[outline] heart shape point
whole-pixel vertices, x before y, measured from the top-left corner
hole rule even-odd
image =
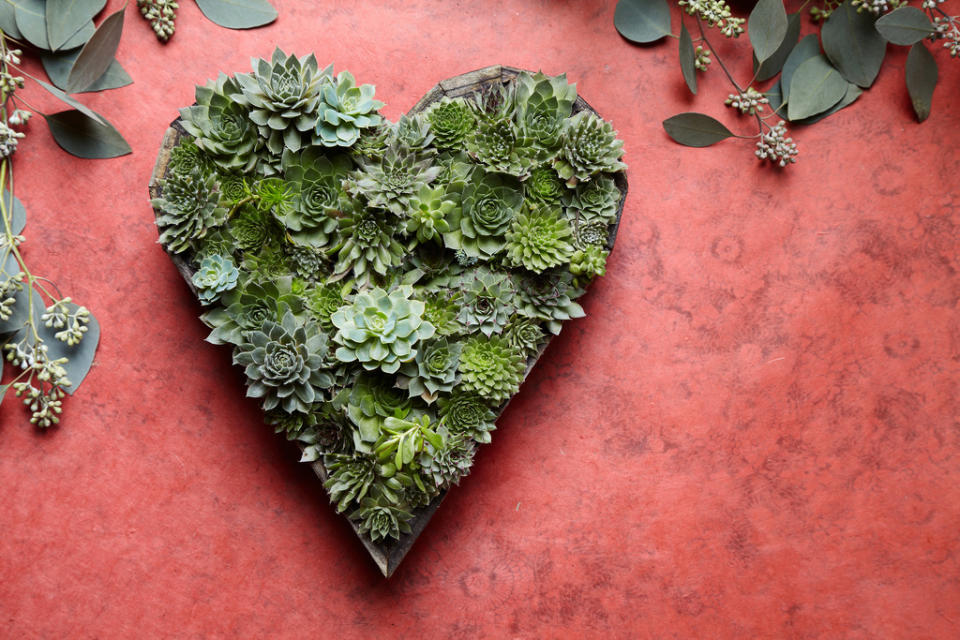
[[[466,395],[485,398],[487,416],[482,422],[490,427],[502,413],[510,400],[566,320],[583,314],[582,309],[561,291],[556,291],[561,281],[535,275],[552,271],[560,262],[550,255],[538,256],[537,250],[516,228],[526,222],[530,227],[529,237],[571,234],[572,225],[581,223],[576,204],[569,205],[569,195],[581,190],[563,192],[564,203],[559,210],[564,217],[574,207],[573,222],[562,222],[552,219],[531,222],[515,212],[505,223],[491,217],[478,216],[452,225],[443,222],[451,220],[448,204],[422,204],[426,208],[434,207],[444,212],[438,229],[425,231],[410,223],[403,235],[409,244],[404,253],[418,256],[421,265],[413,267],[411,257],[402,257],[402,264],[391,265],[382,277],[358,267],[356,261],[341,274],[340,261],[332,267],[324,284],[311,281],[312,291],[325,287],[335,297],[337,287],[341,285],[348,291],[349,302],[341,294],[335,311],[329,313],[327,326],[303,333],[299,344],[295,339],[284,352],[283,340],[301,330],[292,309],[305,306],[303,296],[293,289],[305,286],[289,276],[281,276],[267,286],[273,287],[277,308],[267,313],[267,319],[256,330],[243,333],[250,343],[242,347],[236,346],[240,328],[224,317],[229,312],[216,305],[204,315],[205,323],[215,328],[208,340],[215,343],[235,345],[234,362],[246,368],[248,377],[248,395],[264,398],[264,407],[273,412],[285,410],[299,417],[311,411],[320,396],[338,387],[345,370],[353,371],[349,386],[345,386],[332,398],[325,398],[322,406],[332,405],[339,413],[335,420],[348,425],[353,441],[345,447],[354,449],[353,456],[367,455],[376,471],[369,472],[381,481],[386,473],[390,479],[415,476],[415,486],[422,486],[422,477],[431,478],[430,467],[437,464],[424,451],[438,457],[451,434],[445,430],[446,416],[457,410],[455,396],[449,395],[455,384],[467,389]],[[512,95],[519,76],[529,78],[532,74],[510,67],[497,65],[446,79],[427,92],[407,114],[405,120],[424,113],[434,104],[449,99],[468,98],[495,110],[499,96]],[[173,242],[164,242],[168,253],[189,287],[202,303],[211,303],[232,291],[243,265],[238,270],[231,256],[237,247],[230,245],[226,260],[219,254],[201,260],[191,245],[176,246]],[[426,504],[410,511],[402,529],[393,537],[372,538],[369,525],[366,529],[354,518],[348,518],[349,523],[385,577],[392,575],[438,508],[450,489],[450,483],[439,484]],[[436,312],[425,320],[424,304],[411,287],[431,269],[432,250],[421,251],[414,238],[426,238],[440,243],[437,252],[441,255],[459,246],[458,257],[464,264],[482,266],[448,267],[462,273],[455,288],[462,289],[453,318]],[[197,127],[183,121],[182,117],[174,121],[165,134],[149,186],[163,241],[165,231],[163,199],[165,182],[172,175],[171,159],[175,149],[198,132]],[[469,202],[479,201],[489,192],[506,199],[533,189],[512,176],[500,174],[519,168],[507,158],[497,165],[496,170],[472,168],[467,185],[456,196]],[[322,184],[324,171],[343,180],[342,189],[359,188],[354,183],[362,179],[338,171],[339,156],[328,148],[341,143],[335,136],[344,136],[344,151],[357,142],[349,140],[349,130],[318,126],[317,131],[325,146],[322,159],[311,156],[311,167],[323,167],[309,178],[304,178],[299,169],[286,167],[285,177]],[[595,223],[602,244],[593,252],[612,251],[627,193],[626,165],[616,162],[616,171],[594,175],[608,175],[616,189],[616,202],[608,201],[603,224]],[[279,206],[268,210],[284,225],[286,241],[292,243],[295,251],[316,246],[318,236],[331,233],[350,213],[332,208],[327,209],[331,225],[306,228],[300,222],[289,217]],[[292,362],[304,362],[315,356],[300,346],[311,342],[332,361],[330,373],[314,373],[309,382],[288,380],[278,382],[274,379],[287,373],[277,371]],[[510,268],[523,272],[530,282],[554,283],[551,291],[537,291],[538,285],[528,285],[522,301],[515,303],[515,312],[508,319],[500,314],[498,291],[513,284]],[[317,476],[326,487],[331,488],[332,451],[306,440],[296,442],[302,451],[302,461],[309,462]],[[396,396],[391,417],[382,411],[378,415],[371,407],[369,398],[353,399],[358,389],[388,379],[396,383],[389,390]],[[566,163],[555,150],[555,157],[545,164],[571,187],[584,177],[574,158]],[[589,115],[600,116],[571,86],[565,95],[565,77],[560,89],[561,101],[569,99],[569,121]],[[507,375],[511,384],[484,376],[480,370],[499,357],[504,357],[505,368],[519,367]],[[263,365],[264,343],[275,339],[278,351],[270,366]],[[473,432],[465,476],[477,444],[489,441],[489,432]],[[390,213],[396,202],[387,200],[377,201],[370,197],[365,206]],[[266,144],[299,145],[297,134],[267,140]],[[537,312],[543,299],[562,308],[546,315]],[[453,370],[428,372],[432,357],[441,369],[451,362],[458,363]],[[422,175],[433,176],[441,171],[425,161],[420,169]],[[444,317],[455,325],[460,322],[460,333],[447,331],[442,325]],[[402,225],[407,215],[404,208],[411,200],[393,210]],[[372,93],[361,87],[351,99],[372,99]],[[463,296],[473,296],[473,312],[464,313]],[[411,267],[402,271],[403,278],[387,276],[387,272],[401,270],[403,265]],[[337,86],[353,83],[352,75],[347,82],[342,72],[337,78]],[[576,290],[585,291],[592,279],[592,273],[588,273],[582,288],[578,284]],[[522,164],[515,174],[524,180],[530,179]],[[242,161],[232,157],[222,162],[232,163],[243,170]],[[512,349],[526,356],[518,361],[507,353]],[[316,294],[312,302],[322,307],[324,294]],[[432,195],[424,191],[417,203],[426,203]],[[486,236],[474,229],[475,225],[487,225]],[[301,64],[316,64],[312,57],[299,59]],[[527,212],[525,200],[517,204],[517,211]],[[584,234],[591,231],[585,227],[576,226],[575,233]],[[483,266],[488,260],[499,265],[499,270]],[[270,194],[261,188],[258,196],[264,201]],[[341,490],[337,496],[356,506],[349,495],[345,499]],[[233,206],[228,215],[236,214],[242,204]],[[250,186],[241,178],[242,187],[250,194]],[[335,125],[337,115],[333,114],[326,119]],[[508,236],[512,244],[508,250],[504,245]],[[192,115],[189,108],[181,111],[188,117]],[[478,170],[483,178],[471,178]],[[411,401],[420,407],[410,411]],[[390,486],[403,488],[398,480]],[[278,179],[281,195],[284,181]],[[418,350],[423,352],[418,360],[414,358]],[[372,265],[377,257],[372,254],[369,258]],[[283,155],[285,166],[288,160],[286,150]],[[321,199],[324,195],[317,190],[316,198]],[[347,515],[352,515],[341,506],[340,511]],[[536,217],[531,206],[529,218]],[[570,261],[570,248],[564,256]],[[380,337],[370,342],[369,335]],[[384,504],[381,495],[376,505]],[[218,188],[226,190],[229,186],[222,184]],[[335,482],[331,491],[338,492]],[[221,75],[221,87],[226,77]],[[447,265],[457,264],[447,259]],[[491,300],[480,301],[486,295]],[[300,154],[310,153],[297,149]],[[521,305],[527,310],[524,316]]]

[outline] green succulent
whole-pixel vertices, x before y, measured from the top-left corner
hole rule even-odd
[[[328,274],[329,258],[323,251],[308,246],[286,245],[287,261],[293,272],[308,282],[316,282],[321,280]]]
[[[352,450],[351,426],[342,408],[338,408],[334,402],[324,402],[315,408],[314,413],[310,415],[315,419],[316,424],[312,429],[312,440],[326,453],[343,453]]]
[[[573,193],[566,211],[568,217],[581,223],[601,222],[605,225],[609,225],[615,221],[621,198],[621,194],[613,179],[605,176],[600,176],[586,183],[578,184],[576,189]]]
[[[417,300],[411,300],[412,289],[404,286],[396,288],[389,292],[376,288],[358,293],[351,304],[340,308],[330,318],[338,330],[334,339],[340,346],[336,351],[336,358],[344,363],[358,362],[367,370],[380,369],[387,373],[396,373],[403,362],[411,361],[416,357],[418,344],[434,335],[436,329],[428,322],[423,321],[424,303]]]
[[[238,248],[243,251],[257,251],[266,245],[278,239],[278,229],[272,217],[253,206],[248,205],[239,209],[238,213],[229,220],[228,227],[229,232]]]
[[[330,496],[332,502],[336,504],[336,512],[341,513],[347,509],[352,502],[361,502],[377,480],[377,463],[375,459],[369,456],[350,454],[335,454],[324,456],[324,465],[328,473],[328,478],[324,485]]]
[[[445,191],[444,187],[434,188],[424,185],[411,200],[407,214],[406,233],[415,235],[417,241],[423,243],[438,238],[444,233],[449,232],[450,228],[447,219],[457,206],[456,202],[445,198]]]
[[[472,438],[461,435],[445,437],[442,447],[437,447],[428,442],[420,456],[420,473],[433,481],[434,485],[439,489],[446,488],[459,484],[459,480],[468,474],[473,462],[476,451],[476,443]]]
[[[289,275],[289,268],[286,254],[281,243],[271,242],[262,247],[256,252],[249,252],[244,255],[241,262],[241,268],[250,274],[252,279],[259,281],[271,280]]]
[[[571,188],[581,182],[588,181],[601,172],[614,173],[628,168],[620,159],[623,154],[622,141],[616,138],[617,134],[610,124],[589,111],[581,111],[567,120],[561,140],[562,148],[553,165],[562,179],[563,178]]]
[[[331,334],[336,331],[330,316],[344,303],[340,287],[335,284],[323,284],[310,289],[305,296],[307,308],[310,314],[320,325],[323,330]]]
[[[525,134],[517,125],[509,115],[502,117],[480,117],[475,127],[466,140],[466,150],[487,172],[507,174],[522,179],[528,176],[533,168],[544,161],[546,157],[541,158],[542,151],[535,146],[534,140]]]
[[[397,230],[396,226],[383,212],[364,208],[355,203],[349,203],[338,223],[338,245],[330,251],[337,251],[337,261],[334,267],[334,273],[337,278],[344,277],[352,272],[354,278],[361,284],[371,282],[374,273],[385,276],[390,268],[399,266],[403,259],[405,248],[393,237]]]
[[[363,129],[381,125],[381,117],[377,112],[384,104],[374,99],[375,87],[368,84],[357,87],[353,75],[344,70],[338,74],[335,82],[327,83],[323,88],[323,99],[319,106],[319,116],[316,122],[314,143],[329,147],[350,147],[357,141]]]
[[[338,225],[337,221],[344,197],[340,184],[352,168],[352,162],[347,155],[326,156],[321,148],[311,147],[298,154],[286,151],[283,157],[284,176],[293,191],[289,204],[278,217],[287,229],[293,243],[322,249],[329,244]]]
[[[455,436],[463,436],[471,438],[480,443],[489,443],[491,439],[490,432],[496,429],[495,421],[496,415],[479,395],[455,390],[450,396],[440,396],[437,402],[438,406],[438,413],[441,423],[447,431]]]
[[[510,346],[504,338],[497,336],[488,337],[476,336],[465,341],[461,354],[459,367],[462,378],[460,386],[464,391],[473,392],[492,402],[500,403],[507,400],[518,391],[524,376],[526,359],[521,351]]]
[[[445,289],[429,293],[425,293],[420,296],[425,304],[423,318],[434,326],[438,335],[443,336],[452,336],[462,331],[462,326],[457,318],[459,311],[459,301],[461,297],[458,292]]]
[[[411,533],[410,522],[413,518],[413,514],[399,506],[390,503],[384,498],[376,498],[368,497],[360,501],[360,507],[349,514],[350,519],[358,522],[358,530],[361,534],[365,534],[374,542],[388,538],[399,539],[401,533]]]
[[[445,338],[441,337],[419,348],[415,359],[404,364],[398,372],[403,375],[397,385],[408,390],[410,397],[420,397],[429,404],[436,400],[439,392],[450,392],[458,381],[458,370],[459,358],[462,347],[461,343],[451,343]]]
[[[193,136],[196,146],[205,152],[221,169],[228,171],[251,172],[257,164],[258,131],[250,120],[246,106],[231,98],[241,90],[235,80],[221,73],[217,80],[196,88],[196,105],[181,109],[181,124],[186,132]]]
[[[206,258],[210,256],[217,255],[226,256],[231,255],[235,248],[232,237],[225,227],[219,227],[210,230],[207,234],[193,242],[194,253],[193,254],[193,262],[198,264]]]
[[[434,136],[433,144],[440,149],[464,149],[465,138],[473,129],[476,121],[475,116],[463,98],[443,98],[430,106],[425,115]]]
[[[461,270],[455,263],[453,255],[439,243],[427,242],[428,243],[417,244],[407,258],[408,264],[405,265],[404,284],[415,284],[419,282],[428,282],[431,289],[448,286],[450,282],[460,274]]]
[[[478,269],[475,273],[475,278],[465,284],[458,319],[466,332],[473,333],[479,331],[488,336],[501,333],[515,309],[514,290],[508,274],[501,272],[495,272],[485,269]]]
[[[566,119],[570,117],[573,105],[577,97],[576,86],[568,83],[565,74],[551,77],[539,72],[533,75],[522,71],[517,78],[515,99],[517,111],[517,119],[521,129],[536,145],[549,152],[543,159],[555,155]]]
[[[581,276],[588,281],[594,277],[605,275],[605,265],[610,252],[599,245],[593,244],[587,246],[583,249],[579,249],[574,252],[571,258],[569,269],[571,273],[577,276]]]
[[[523,196],[519,184],[512,179],[491,174],[476,173],[463,189],[460,216],[453,210],[449,220],[451,231],[443,235],[446,246],[454,250],[461,250],[469,256],[486,260],[496,255],[503,249],[506,242],[504,236],[523,204]]]
[[[254,195],[258,208],[262,211],[270,211],[281,221],[290,209],[295,195],[293,185],[280,178],[270,177],[258,181],[253,188]]]
[[[514,266],[521,266],[531,271],[540,273],[552,267],[568,262],[573,251],[572,245],[573,231],[559,208],[553,209],[544,207],[518,214],[506,235],[506,260]]]
[[[195,169],[199,169],[202,174],[206,175],[214,172],[214,166],[212,161],[192,140],[184,139],[179,144],[171,150],[168,165],[168,169],[171,173],[184,174],[189,174]]]
[[[360,160],[360,171],[355,173],[352,178],[344,183],[344,187],[353,195],[365,197],[370,207],[384,209],[398,216],[404,216],[410,207],[411,201],[421,188],[430,184],[442,170],[439,166],[433,166],[433,156],[412,151],[405,151],[395,146],[390,146],[380,159],[372,160]]]
[[[543,165],[532,171],[530,176],[524,183],[526,200],[535,205],[544,205],[551,206],[558,205],[565,199],[568,190],[563,182],[552,168]]]
[[[503,335],[511,346],[522,351],[527,355],[535,353],[546,337],[544,332],[538,322],[530,318],[518,316],[511,320],[504,332]]]
[[[209,305],[216,301],[225,292],[236,288],[239,272],[231,256],[215,255],[206,256],[192,277],[192,282],[197,289],[197,294],[202,304]]]
[[[242,174],[232,173],[219,173],[218,178],[220,186],[220,195],[222,203],[231,208],[252,200],[252,192],[245,178]]]
[[[430,146],[434,139],[430,123],[423,115],[416,114],[411,116],[403,115],[393,127],[390,142],[394,145],[412,150],[421,151]]]
[[[572,300],[584,292],[572,285],[572,275],[568,272],[549,272],[538,276],[531,274],[519,280],[517,288],[517,312],[521,315],[544,322],[551,333],[559,335],[563,320],[584,317],[585,313],[580,305]]]
[[[289,413],[309,413],[311,404],[322,399],[322,390],[331,387],[334,381],[326,370],[326,360],[329,350],[327,338],[314,323],[301,323],[288,309],[279,323],[266,319],[261,329],[255,329],[245,333],[243,342],[236,348],[233,359],[234,364],[244,365],[248,383],[247,397],[264,398],[263,406],[266,411],[279,407]]]
[[[609,227],[606,223],[600,222],[578,223],[574,221],[574,246],[579,249],[583,249],[592,245],[605,246],[608,239]]]
[[[372,160],[381,158],[388,147],[388,141],[393,130],[389,122],[384,120],[381,125],[374,127],[369,127],[362,130],[359,138],[350,149],[351,153],[358,159]]]
[[[156,219],[161,230],[159,240],[172,253],[180,253],[191,247],[191,241],[204,237],[210,229],[221,226],[226,220],[228,210],[220,206],[220,198],[215,174],[204,175],[199,168],[194,168],[188,173],[173,173],[169,178],[159,181],[160,196],[151,200],[151,204],[161,212]]]
[[[302,414],[293,414],[287,413],[281,409],[275,409],[265,413],[265,420],[268,425],[273,426],[275,433],[283,433],[288,440],[295,440],[301,437],[305,432],[314,428],[318,422],[316,413]]]
[[[263,59],[253,59],[253,74],[237,74],[236,81],[241,91],[231,96],[240,104],[249,107],[249,118],[256,126],[269,151],[279,157],[285,148],[295,152],[312,140],[312,132],[317,122],[322,90],[332,79],[332,65],[321,71],[313,54],[299,58],[293,55],[288,56],[277,47],[270,61]]]
[[[346,412],[351,421],[357,428],[357,449],[368,448],[372,453],[372,448],[365,447],[363,443],[375,443],[380,437],[385,418],[404,418],[411,412],[412,402],[407,392],[393,386],[393,382],[371,374],[362,374],[356,378],[349,395]]]

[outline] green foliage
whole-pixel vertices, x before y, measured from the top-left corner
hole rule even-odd
[[[508,274],[494,272],[484,269],[476,270],[474,279],[465,283],[458,319],[466,332],[473,333],[479,331],[488,336],[501,332],[515,309],[514,290]]]
[[[337,75],[335,83],[326,83],[323,89],[323,99],[319,107],[319,116],[315,124],[316,142],[328,147],[349,147],[357,141],[363,129],[377,126],[382,122],[377,110],[384,105],[373,98],[375,91],[373,85],[356,86],[353,76],[346,70]]]
[[[426,113],[426,118],[430,125],[436,147],[440,149],[463,149],[466,137],[473,129],[475,125],[475,116],[463,98],[444,98],[430,106]]]
[[[461,250],[470,256],[487,260],[501,252],[505,245],[505,233],[523,204],[523,195],[520,185],[509,178],[477,171],[463,189],[459,217],[454,211],[449,220],[451,230],[443,236],[447,247],[456,250]]]
[[[619,160],[623,154],[622,141],[617,138],[611,124],[588,111],[581,111],[568,120],[562,138],[562,148],[555,164],[558,174],[567,182],[568,186],[575,186],[578,182],[587,181],[602,172],[613,173],[624,170],[627,166]]]
[[[459,365],[462,381],[461,385],[464,391],[473,392],[492,402],[498,403],[506,401],[518,390],[525,371],[525,357],[521,351],[511,346],[504,338],[497,336],[486,337],[482,336],[475,336],[464,342]]]
[[[510,346],[521,351],[526,355],[530,355],[538,350],[540,345],[546,338],[545,334],[539,323],[531,319],[517,316],[513,318],[507,326],[503,334]]]
[[[197,168],[187,173],[175,173],[165,180],[160,181],[161,195],[151,201],[152,206],[161,211],[161,215],[157,216],[157,223],[161,230],[159,240],[170,252],[179,253],[186,251],[191,245],[192,241],[203,237],[211,229],[224,224],[228,211],[220,205],[220,200],[215,174],[205,175]]]
[[[248,119],[245,107],[229,97],[240,91],[236,81],[221,73],[217,80],[196,89],[196,105],[181,109],[181,123],[185,130],[192,135],[194,144],[203,151],[224,171],[251,172],[256,165],[257,159],[256,151],[258,146],[257,127]]]
[[[403,376],[397,384],[403,388],[407,388],[411,397],[420,397],[429,404],[435,401],[439,392],[451,392],[458,380],[457,371],[462,344],[456,342],[451,343],[445,338],[441,337],[418,349],[415,359],[404,364],[400,371]]]
[[[475,394],[458,390],[447,396],[440,396],[438,402],[438,411],[441,423],[450,434],[472,438],[479,443],[489,443],[491,439],[490,432],[496,429],[495,421],[496,415],[483,398]]]
[[[407,533],[411,531],[409,523],[413,516],[410,512],[396,506],[384,499],[365,498],[359,502],[361,506],[349,515],[350,519],[357,520],[359,524],[358,528],[361,533],[365,533],[375,542],[388,538],[398,539],[401,533]]]
[[[374,160],[360,160],[361,170],[345,185],[354,196],[363,196],[371,207],[386,210],[398,216],[403,216],[410,207],[412,198],[425,186],[429,185],[440,172],[440,167],[433,166],[432,156],[413,150],[407,150],[393,145],[388,148],[381,158]]]
[[[292,186],[289,205],[279,210],[277,216],[286,228],[290,237],[295,243],[318,248],[327,247],[338,227],[337,215],[342,208],[342,202],[345,198],[340,186],[343,179],[353,166],[349,157],[343,155],[325,156],[321,150],[311,146],[298,155],[286,150],[282,161],[286,183]]]
[[[192,278],[193,284],[197,287],[199,300],[204,304],[211,304],[220,298],[221,294],[236,287],[239,272],[231,257],[225,257],[221,255],[211,255],[203,259],[198,269]]]
[[[573,250],[572,243],[573,231],[570,224],[563,216],[561,209],[543,207],[534,209],[527,213],[518,214],[506,235],[506,260],[514,266],[520,266],[537,273],[570,261]]]

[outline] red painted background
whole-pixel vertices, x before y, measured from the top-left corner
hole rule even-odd
[[[748,123],[720,106],[729,89],[717,68],[702,78],[699,98],[686,96],[673,42],[642,48],[626,44],[612,28],[614,1],[571,0],[298,2],[275,0],[281,18],[271,27],[247,33],[219,29],[184,0],[172,43],[161,46],[130,4],[118,58],[136,80],[131,87],[86,98],[130,139],[135,154],[110,161],[79,161],[57,151],[39,117],[16,155],[17,192],[29,211],[26,248],[30,264],[96,313],[104,330],[96,365],[55,430],[36,432],[12,400],[0,407],[0,636],[7,638],[307,637],[540,638],[955,638],[960,636],[960,408],[957,397],[960,368],[960,211],[959,62],[940,54],[941,80],[928,123],[915,124],[903,83],[904,50],[893,48],[875,86],[855,106],[795,134],[800,162],[783,173],[759,167],[747,142],[730,141],[708,150],[685,149],[668,141],[659,122],[678,111],[707,110],[747,133]],[[261,423],[227,351],[205,343],[197,305],[159,245],[145,189],[164,130],[200,84],[220,71],[247,71],[250,56],[268,56],[275,45],[350,69],[361,82],[374,82],[392,120],[443,78],[497,62],[569,75],[589,102],[616,125],[626,143],[631,190],[610,268],[584,301],[589,317],[565,328],[524,386],[466,481],[450,496],[392,580],[385,581],[293,450]],[[60,110],[53,99],[31,89],[26,95],[40,109]],[[748,78],[750,63],[740,56],[735,71]]]

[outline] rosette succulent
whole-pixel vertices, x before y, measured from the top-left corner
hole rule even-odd
[[[422,294],[421,297],[425,305],[423,318],[435,326],[437,335],[444,336],[453,336],[463,329],[458,320],[460,293],[445,290]]]
[[[463,189],[460,214],[452,213],[449,220],[451,231],[443,234],[446,246],[454,250],[461,250],[468,255],[486,260],[494,256],[504,248],[505,242],[504,236],[523,204],[523,196],[519,184],[508,178],[490,174],[475,173],[473,178]]]
[[[406,227],[406,232],[415,236],[417,242],[425,242],[435,239],[439,239],[441,234],[449,232],[450,228],[447,218],[458,206],[453,200],[445,199],[445,188],[433,188],[423,185],[411,200]]]
[[[583,249],[589,246],[594,245],[604,246],[607,242],[609,230],[609,226],[602,222],[579,223],[575,221],[573,222],[575,237],[574,244],[577,249]]]
[[[448,432],[455,436],[461,435],[471,438],[480,443],[489,443],[491,439],[490,432],[496,429],[495,421],[496,415],[479,395],[456,390],[450,396],[441,396],[438,400],[438,412],[441,423]]]
[[[357,429],[357,441],[358,449],[365,448],[363,444],[376,442],[381,434],[381,428],[386,418],[404,419],[411,411],[412,403],[407,392],[394,386],[392,381],[370,374],[362,374],[355,379],[347,404],[346,413]]]
[[[473,130],[475,123],[475,116],[463,98],[444,98],[434,104],[426,111],[426,116],[434,136],[434,145],[440,149],[463,149],[466,136]]]
[[[585,280],[589,280],[595,277],[604,275],[606,262],[609,252],[600,245],[593,244],[587,246],[583,249],[578,249],[572,254],[569,269],[571,273],[577,276],[581,276]]]
[[[569,217],[582,223],[600,222],[607,226],[615,220],[621,197],[621,193],[617,187],[613,179],[602,176],[588,182],[579,184],[570,199],[566,212]]]
[[[363,129],[380,125],[381,117],[377,112],[384,104],[374,99],[375,89],[373,85],[367,84],[357,87],[353,75],[344,70],[338,74],[335,82],[327,82],[323,88],[323,99],[319,106],[319,116],[316,121],[314,143],[329,147],[349,147],[357,141]]]
[[[277,216],[287,229],[291,240],[297,244],[319,248],[327,246],[338,226],[337,217],[342,207],[341,183],[352,168],[350,157],[343,155],[326,156],[320,148],[311,147],[298,154],[284,152],[283,160],[284,176],[293,191],[289,203]]]
[[[502,117],[482,117],[478,119],[476,126],[466,140],[466,151],[489,172],[508,174],[522,179],[527,176],[533,167],[543,162],[542,151],[536,147],[533,139],[525,134],[509,116]]]
[[[201,173],[208,174],[214,171],[214,166],[210,158],[192,141],[188,139],[183,139],[180,144],[171,150],[168,168],[171,173],[187,174],[191,172],[195,169],[200,169]]]
[[[543,330],[537,322],[529,318],[523,317],[515,317],[508,325],[503,334],[507,341],[511,346],[520,350],[527,354],[531,354],[536,352],[546,336]]]
[[[559,208],[553,209],[542,207],[529,212],[518,214],[506,235],[507,260],[514,266],[521,266],[531,271],[538,273],[555,266],[568,262],[573,250],[571,243],[574,232]]]
[[[435,139],[429,121],[421,114],[402,115],[393,128],[391,136],[391,143],[397,146],[419,151],[427,149]]]
[[[404,247],[395,239],[394,234],[397,230],[392,220],[388,220],[385,214],[376,210],[366,209],[352,202],[344,211],[338,223],[338,244],[334,249],[337,253],[337,261],[334,267],[335,277],[344,277],[352,272],[352,276],[361,282],[370,282],[374,274],[386,275],[388,269],[399,265],[403,259]]]
[[[526,359],[521,351],[510,346],[506,340],[498,336],[488,337],[476,336],[465,341],[461,354],[459,367],[462,378],[460,387],[465,391],[475,393],[492,402],[501,403],[507,400],[518,391],[524,376]]]
[[[237,284],[239,272],[231,256],[215,255],[206,256],[202,261],[198,270],[193,274],[192,281],[197,289],[197,294],[201,302],[206,305],[213,304],[224,292],[234,289]]]
[[[361,502],[377,479],[376,469],[377,465],[376,460],[367,456],[355,456],[351,454],[332,454],[324,457],[324,464],[329,475],[328,480],[323,484],[336,506],[337,513],[344,512],[353,501]]]
[[[221,168],[227,171],[249,172],[253,170],[259,160],[256,152],[259,142],[257,129],[248,117],[247,108],[230,97],[240,91],[235,80],[221,73],[218,79],[196,89],[196,105],[181,109],[181,123],[185,131],[193,136],[196,146],[201,149]]]
[[[287,254],[287,262],[293,272],[308,282],[316,282],[323,279],[327,273],[328,261],[328,256],[322,251],[314,248],[294,245],[287,245],[285,249]]]
[[[221,199],[224,204],[232,208],[249,199],[252,193],[246,180],[242,174],[232,173],[221,173],[218,177],[220,185]]]
[[[441,171],[440,167],[434,166],[432,156],[414,151],[405,151],[391,145],[379,160],[360,160],[361,169],[343,186],[355,196],[361,195],[365,197],[369,206],[386,210],[398,216],[404,216],[409,208],[412,199],[422,187],[429,185]]]
[[[304,296],[309,313],[320,325],[323,330],[332,334],[336,330],[331,319],[332,314],[344,303],[340,287],[335,284],[324,284],[315,287],[306,292]]]
[[[517,120],[524,133],[536,144],[549,152],[548,157],[555,154],[566,119],[570,117],[573,105],[577,97],[576,86],[568,83],[565,74],[551,77],[539,72],[532,75],[523,71],[517,78],[515,98],[517,109]]]
[[[180,253],[191,247],[191,241],[204,237],[210,229],[220,226],[225,222],[228,210],[220,206],[220,200],[215,174],[205,175],[198,166],[187,173],[173,173],[168,179],[159,181],[160,196],[151,200],[151,204],[161,212],[156,219],[161,230],[159,240],[170,252]]]
[[[572,285],[572,275],[568,272],[554,272],[537,276],[531,275],[521,278],[517,287],[517,312],[521,315],[538,320],[544,321],[550,333],[559,334],[563,320],[584,317],[585,313],[580,305],[571,299],[584,293]]]
[[[388,538],[398,539],[401,533],[411,533],[411,528],[409,522],[413,519],[413,514],[383,498],[376,498],[368,497],[360,501],[360,507],[349,514],[350,519],[358,521],[358,529],[360,533],[365,534],[374,542]]]
[[[360,136],[349,151],[357,157],[370,160],[381,158],[388,147],[388,141],[392,132],[392,128],[385,120],[384,123],[376,127],[371,127],[363,129]]]
[[[323,87],[331,81],[332,65],[321,71],[313,54],[299,58],[293,55],[288,56],[277,47],[270,61],[262,59],[252,59],[253,73],[237,74],[236,79],[240,91],[230,96],[239,104],[248,107],[250,120],[257,126],[259,134],[272,154],[279,156],[285,148],[296,152],[312,139],[312,131],[316,125]]]
[[[535,205],[558,205],[567,195],[568,189],[552,168],[545,166],[536,168],[524,183],[526,200]]]
[[[279,407],[289,413],[309,413],[311,404],[323,399],[322,390],[331,387],[334,381],[327,371],[328,340],[314,323],[300,323],[289,309],[279,323],[266,319],[261,329],[255,329],[246,333],[243,342],[235,349],[233,363],[244,366],[248,382],[248,397],[263,398],[263,409],[270,410]]]
[[[336,358],[344,363],[358,362],[367,370],[379,369],[387,373],[396,373],[403,362],[411,361],[416,357],[418,344],[434,335],[436,329],[428,322],[423,321],[424,302],[409,299],[413,291],[408,287],[399,287],[389,292],[376,288],[358,293],[351,304],[340,308],[331,316],[331,320],[338,330],[334,339],[340,346],[336,350]]]
[[[402,377],[397,385],[408,390],[410,397],[420,397],[429,404],[436,400],[439,392],[450,392],[458,380],[458,370],[459,358],[462,347],[460,343],[452,343],[442,337],[418,349],[415,360],[404,364],[400,371]]]
[[[458,319],[465,331],[472,333],[479,331],[488,336],[501,333],[515,309],[513,284],[506,273],[497,273],[483,269],[477,271],[475,279],[465,284]]]
[[[619,160],[623,154],[622,141],[616,138],[617,134],[610,124],[589,111],[581,111],[566,121],[565,128],[561,139],[562,147],[554,166],[560,176],[572,187],[583,181],[588,181],[601,172],[613,173],[624,170],[627,166]]]
[[[473,439],[462,435],[444,438],[444,446],[439,448],[428,442],[420,456],[421,475],[430,479],[437,488],[448,488],[459,483],[460,479],[469,473],[476,451],[476,445]]]
[[[238,213],[230,219],[228,229],[235,242],[237,247],[243,251],[257,251],[266,245],[276,240],[279,234],[277,225],[272,216],[261,211],[255,207],[249,205],[241,208]]]

